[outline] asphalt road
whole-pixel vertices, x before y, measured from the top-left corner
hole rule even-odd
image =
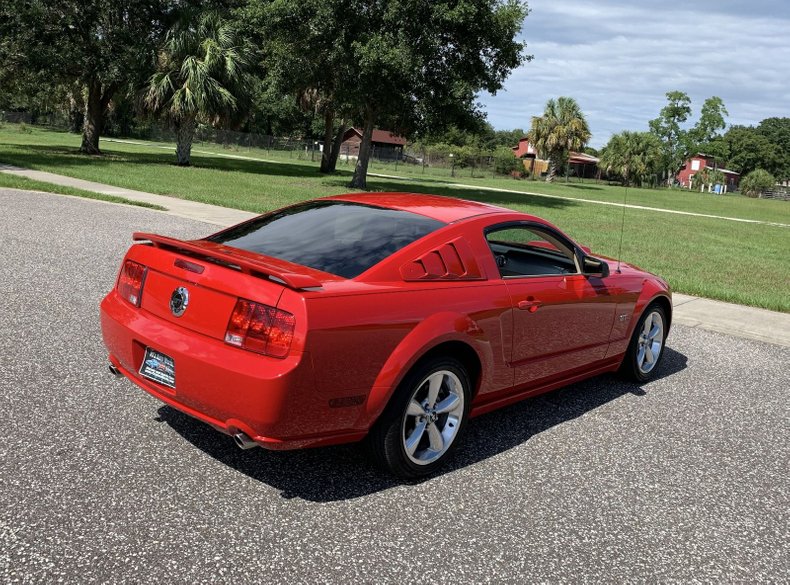
[[[677,326],[672,331],[659,380],[639,387],[606,375],[474,420],[450,470],[417,485],[397,482],[371,468],[359,447],[349,446],[285,453],[238,450],[229,439],[163,405],[126,381],[109,376],[96,313],[99,300],[111,286],[132,230],[154,231],[180,237],[206,235],[212,227],[143,209],[51,195],[0,191],[0,581],[8,582],[343,582],[789,581],[790,567],[790,349]]]

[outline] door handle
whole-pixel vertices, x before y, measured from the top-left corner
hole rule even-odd
[[[517,303],[517,308],[521,310],[526,310],[532,313],[536,312],[542,304],[540,301],[534,300],[522,300]]]

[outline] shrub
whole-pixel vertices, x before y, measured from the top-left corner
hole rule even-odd
[[[498,147],[493,154],[493,160],[496,172],[503,175],[511,176],[515,172],[524,170],[523,161],[520,159],[515,157],[513,150],[508,147]]]
[[[32,129],[24,122],[20,122],[18,128],[18,132],[24,134],[30,134],[32,133]]]
[[[770,190],[776,183],[776,179],[769,172],[762,169],[755,169],[746,176],[740,183],[740,191],[749,197],[758,197],[762,191]]]

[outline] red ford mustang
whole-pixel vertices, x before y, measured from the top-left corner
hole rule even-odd
[[[116,286],[101,303],[101,323],[113,374],[123,375],[160,400],[234,437],[238,446],[286,449],[368,440],[377,461],[402,477],[430,474],[445,462],[471,417],[585,378],[618,369],[639,382],[649,379],[660,362],[671,319],[671,293],[666,281],[632,266],[594,257],[553,225],[536,217],[481,203],[434,196],[393,193],[344,195],[305,202],[263,215],[200,240],[182,241],[157,235],[137,233],[121,267]]]

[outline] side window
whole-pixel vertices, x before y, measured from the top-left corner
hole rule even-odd
[[[486,239],[503,278],[514,277],[557,275],[562,274],[574,274],[579,272],[575,256],[572,249],[549,232],[530,226],[509,225],[501,228],[495,228],[486,232]]]

